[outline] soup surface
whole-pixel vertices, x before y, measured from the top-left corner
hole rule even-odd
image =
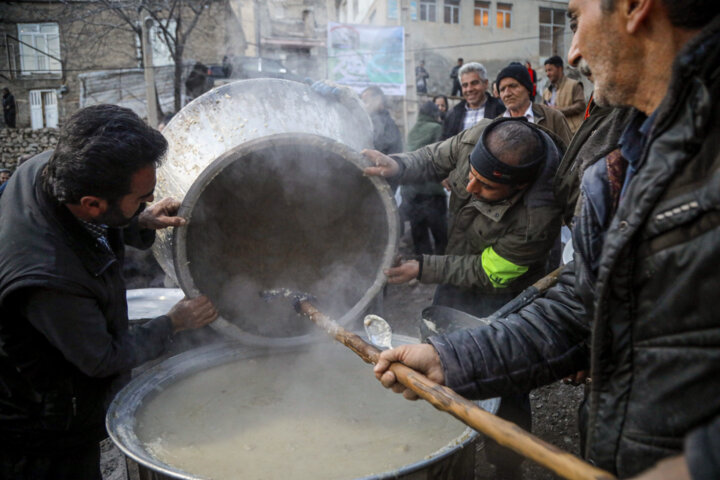
[[[371,369],[343,345],[328,343],[303,352],[284,353],[235,361],[194,374],[166,388],[147,402],[138,412],[136,430],[138,436],[151,454],[164,463],[194,475],[209,479],[352,479],[396,469],[425,459],[461,435],[466,427],[450,415],[439,412],[424,401],[410,402],[382,387],[374,378]]]

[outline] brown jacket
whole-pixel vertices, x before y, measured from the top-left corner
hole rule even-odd
[[[556,135],[563,143],[562,148],[564,149],[570,144],[573,134],[564,116],[555,109],[541,104],[533,103],[532,108],[533,114],[535,118],[535,124],[540,126]]]
[[[556,87],[551,85],[544,90],[543,95],[543,99],[545,103],[549,103],[552,96],[552,89],[557,87],[556,106],[556,110],[563,114],[566,118],[571,131],[574,134],[582,123],[583,121],[586,104],[582,83],[564,76]]]

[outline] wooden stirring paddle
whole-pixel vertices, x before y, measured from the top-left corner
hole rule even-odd
[[[610,473],[595,467],[579,458],[556,447],[542,440],[514,424],[489,413],[445,386],[439,385],[420,373],[400,363],[394,363],[389,367],[399,382],[433,405],[436,409],[449,413],[470,427],[488,436],[498,443],[536,462],[568,480],[609,480],[617,478]],[[367,363],[375,364],[379,358],[380,350],[353,333],[347,331],[333,320],[319,311],[310,301],[311,296],[286,289],[277,289],[260,292],[262,297],[268,299],[280,297],[292,298],[297,312],[307,317],[331,336],[349,348]]]

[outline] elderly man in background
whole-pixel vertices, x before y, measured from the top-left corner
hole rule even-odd
[[[482,64],[475,62],[464,64],[459,70],[459,75],[462,92],[463,100],[448,112],[443,123],[442,140],[447,139],[477,124],[481,119],[486,118],[492,119],[497,117],[505,111],[505,107],[501,101],[488,93],[488,84],[487,71]]]
[[[585,408],[584,458],[620,477],[647,480],[708,480],[720,478],[720,321],[716,299],[720,281],[716,266],[720,263],[720,144],[716,141],[720,130],[720,82],[720,3],[714,0],[569,0],[568,13],[574,35],[568,58],[574,64],[585,58],[595,79],[594,99],[600,106],[632,106],[635,110],[616,148],[590,167],[583,174],[579,211],[573,230],[576,257],[554,288],[519,312],[487,326],[429,338],[429,344],[384,351],[374,371],[385,386],[413,398],[386,368],[397,360],[472,398],[490,397],[541,386],[590,366],[592,381]]]
[[[217,313],[206,297],[182,300],[166,314],[129,331],[125,285],[122,273],[125,244],[148,249],[155,237],[154,229],[183,225],[186,220],[175,216],[180,203],[167,198],[144,210],[143,206],[154,199],[155,171],[167,149],[167,140],[128,109],[110,105],[97,105],[81,110],[69,118],[61,131],[56,149],[33,157],[18,168],[0,198],[0,477],[8,479],[100,480],[99,441],[106,437],[104,423],[106,410],[114,394],[129,380],[131,369],[165,352],[174,332],[201,327],[216,319]]]
[[[531,97],[533,90],[533,85],[527,69],[519,63],[512,63],[498,73],[496,81],[501,99],[507,109],[503,114],[504,117],[524,117],[530,122],[540,126],[556,135],[563,143],[563,150],[570,142],[572,134],[563,115],[554,109],[531,101]]]
[[[564,76],[564,64],[562,59],[558,56],[552,56],[545,61],[544,66],[547,77],[550,84],[546,87],[543,93],[543,100],[546,105],[554,108],[564,115],[573,134],[576,132],[583,120],[586,104],[582,83]]]

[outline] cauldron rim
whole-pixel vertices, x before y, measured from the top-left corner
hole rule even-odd
[[[224,170],[240,158],[268,145],[279,146],[296,146],[300,144],[313,144],[341,157],[362,171],[366,167],[372,166],[369,160],[350,147],[336,140],[322,135],[300,132],[286,132],[256,138],[236,146],[220,155],[206,167],[194,181],[186,193],[179,210],[178,215],[188,220],[188,225],[192,220],[193,209],[209,184]],[[378,267],[371,286],[351,309],[336,321],[344,326],[361,316],[376,295],[380,293],[386,282],[384,270],[391,267],[396,257],[400,226],[399,216],[390,185],[383,177],[367,176],[377,193],[384,208],[388,236],[381,263]],[[311,342],[318,336],[316,332],[290,337],[267,337],[244,331],[230,321],[220,316],[210,326],[215,330],[229,338],[251,345],[265,347],[290,347]],[[174,267],[179,285],[188,297],[195,297],[202,294],[190,272],[187,248],[187,226],[173,228],[172,254]]]

